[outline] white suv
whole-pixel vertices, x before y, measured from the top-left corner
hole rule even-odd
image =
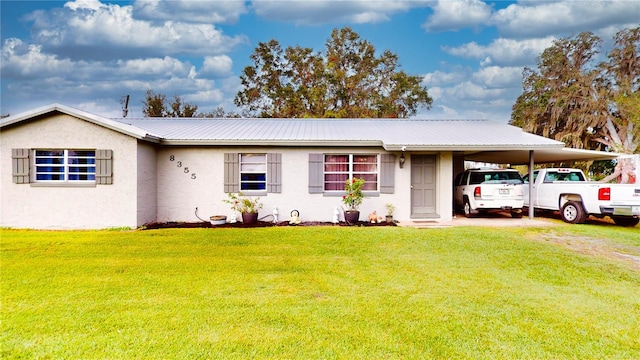
[[[523,180],[519,172],[513,169],[469,169],[455,177],[454,187],[454,196],[456,208],[461,208],[465,216],[470,217],[480,212],[491,211],[510,211],[512,217],[517,218],[522,218],[522,209],[524,204],[523,189]]]

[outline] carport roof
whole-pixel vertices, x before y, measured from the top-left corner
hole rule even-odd
[[[551,149],[533,149],[533,159],[535,163],[555,163],[567,161],[611,160],[619,157],[622,154],[616,153],[588,150],[565,148],[555,148]],[[525,165],[529,164],[530,158],[530,150],[526,149],[503,151],[485,151],[465,154],[465,160],[493,163],[517,165]]]

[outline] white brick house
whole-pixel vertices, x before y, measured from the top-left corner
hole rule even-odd
[[[264,207],[259,217],[270,214],[277,206],[282,220],[287,220],[292,209],[298,210],[303,221],[331,221],[335,207],[340,207],[344,179],[354,176],[366,178],[367,197],[361,207],[362,219],[373,210],[384,216],[386,203],[396,205],[395,218],[399,220],[421,220],[448,221],[452,216],[452,179],[462,169],[464,159],[485,154],[525,154],[532,150],[542,153],[556,152],[563,147],[562,143],[523,132],[519,128],[484,120],[321,119],[111,119],[61,105],[55,104],[3,119],[1,123],[0,227],[55,229],[137,227],[147,223],[174,221],[194,222],[196,207],[201,217],[232,214],[229,205],[222,202],[229,192],[241,192],[260,197]]]

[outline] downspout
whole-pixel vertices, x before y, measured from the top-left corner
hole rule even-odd
[[[534,215],[533,194],[533,188],[534,176],[533,178],[534,170],[534,151],[530,149],[529,154],[529,163],[528,167],[529,177],[528,175],[529,181],[529,206],[528,210],[529,214],[529,219],[534,219]]]

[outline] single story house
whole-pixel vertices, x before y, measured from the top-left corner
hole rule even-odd
[[[453,214],[452,184],[454,176],[463,169],[465,159],[482,160],[487,157],[505,163],[528,162],[534,153],[551,158],[563,154],[563,143],[524,132],[520,128],[485,120],[333,119],[284,119],[108,118],[58,104],[53,104],[1,120],[0,227],[50,229],[89,229],[119,227],[138,227],[148,223],[177,221],[192,222],[214,215],[232,215],[229,205],[223,202],[229,193],[242,191],[246,195],[259,196],[264,206],[260,213],[261,218],[271,214],[276,207],[281,221],[288,220],[291,211],[298,210],[303,221],[332,221],[336,207],[341,209],[344,180],[351,177],[365,178],[366,197],[361,207],[361,221],[373,210],[383,217],[387,202],[396,206],[394,217],[398,220],[449,221]]]

